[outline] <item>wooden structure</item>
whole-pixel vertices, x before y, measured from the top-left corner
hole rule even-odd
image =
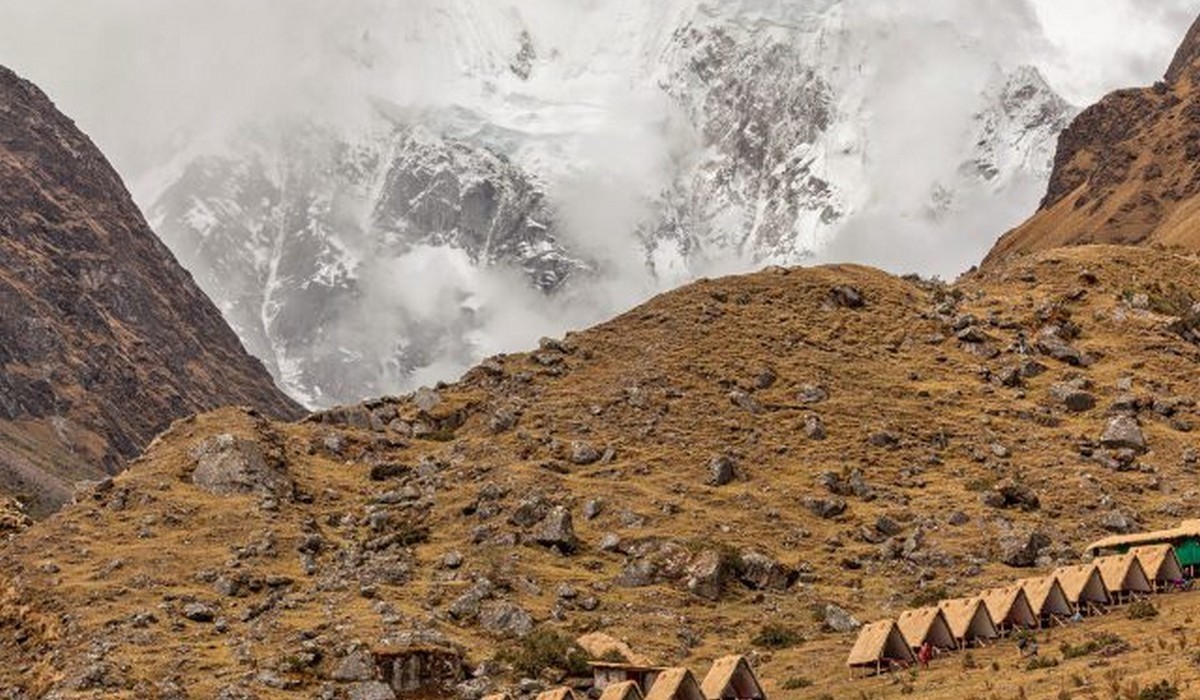
[[[898,617],[897,624],[901,633],[908,642],[913,650],[917,650],[927,642],[936,649],[948,650],[955,649],[958,645],[944,614],[940,608],[934,607],[928,607],[905,611]]]
[[[1129,552],[1137,557],[1155,592],[1161,592],[1167,590],[1177,582],[1182,581],[1184,577],[1182,566],[1175,553],[1174,548],[1166,544],[1148,545],[1130,548]]]
[[[701,689],[706,700],[766,700],[766,695],[757,677],[745,657],[740,655],[731,655],[716,659],[701,684]]]
[[[1097,558],[1094,562],[1099,570],[1105,586],[1108,590],[1112,604],[1118,605],[1128,602],[1139,596],[1153,593],[1153,587],[1136,555],[1132,553],[1121,554]]]
[[[704,696],[699,684],[690,670],[684,667],[670,667],[662,670],[645,696],[645,700],[705,700]]]
[[[1057,578],[1069,602],[1077,613],[1084,615],[1103,614],[1110,601],[1107,588],[1095,563],[1061,567],[1055,570],[1053,575]]]
[[[961,649],[974,644],[980,646],[1000,635],[995,623],[982,599],[977,598],[964,598],[941,601],[938,606],[943,612],[957,643]]]
[[[1200,567],[1200,520],[1185,520],[1176,528],[1154,531],[1110,536],[1089,544],[1085,550],[1096,556],[1109,553],[1128,553],[1132,548],[1148,545],[1170,545],[1174,548],[1177,559],[1183,569],[1190,576],[1194,576]]]
[[[643,700],[643,693],[637,683],[633,681],[624,681],[610,684],[602,692],[599,700]]]
[[[1019,585],[1000,588],[995,588],[984,591],[980,595],[999,632],[1003,635],[1015,629],[1031,629],[1038,626],[1038,616],[1035,612],[1024,590]]]
[[[371,653],[380,677],[397,695],[420,694],[435,694],[451,691],[466,676],[462,652],[456,649],[435,644],[415,643],[413,644],[383,645],[372,648]]]
[[[1074,609],[1060,583],[1054,575],[1037,578],[1028,578],[1020,580],[1018,584],[1024,592],[1032,610],[1038,619],[1037,623],[1039,628],[1057,624],[1063,624],[1073,614]]]
[[[876,673],[897,668],[903,668],[915,664],[916,660],[911,647],[893,620],[882,620],[867,625],[862,628],[846,662],[852,675],[856,669],[868,669]]]
[[[610,685],[630,681],[636,683],[643,696],[647,694],[666,667],[649,665],[625,663],[590,662],[593,673],[593,685],[598,690],[603,691]]]

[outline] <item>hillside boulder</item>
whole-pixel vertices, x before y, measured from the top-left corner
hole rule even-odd
[[[1148,448],[1145,437],[1136,418],[1128,415],[1118,415],[1110,419],[1100,440],[1102,446],[1112,449],[1129,449],[1141,454],[1145,453]]]
[[[269,465],[263,449],[258,442],[233,436],[227,433],[210,437],[194,447],[190,453],[195,462],[195,467],[191,475],[192,483],[207,491],[219,495],[246,494],[250,493],[281,498],[291,493],[293,483],[282,468]]]

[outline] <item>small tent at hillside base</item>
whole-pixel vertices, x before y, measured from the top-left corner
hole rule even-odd
[[[664,670],[660,673],[652,686],[645,696],[646,700],[705,700],[702,690],[691,671],[684,667],[672,667]]]
[[[1182,567],[1171,545],[1162,545],[1148,545],[1130,548],[1130,553],[1135,555],[1156,592],[1165,590],[1175,582],[1183,580],[1183,572]]]
[[[659,676],[667,667],[635,664],[600,662],[590,662],[593,672],[593,682],[596,689],[602,691],[612,684],[621,682],[630,681],[637,683],[644,696],[653,685]]]
[[[707,700],[766,700],[766,695],[758,679],[744,656],[732,655],[716,659],[701,684],[701,690]]]
[[[1055,576],[1050,575],[1038,578],[1028,578],[1020,580],[1018,584],[1025,593],[1031,607],[1038,619],[1039,628],[1054,624],[1064,624],[1066,619],[1072,616],[1074,611],[1061,585]]]
[[[999,633],[983,601],[979,597],[947,600],[939,602],[939,608],[943,611],[952,633],[961,649],[973,644],[983,645],[987,640],[998,638]]]
[[[928,607],[905,611],[898,617],[897,624],[901,633],[913,649],[920,649],[926,642],[935,648],[948,650],[957,648],[957,642],[941,609],[936,607]]]
[[[1034,611],[1024,590],[1019,585],[1001,588],[995,588],[982,592],[980,596],[999,631],[1003,633],[1013,629],[1028,629],[1038,626],[1038,616]]]
[[[1120,604],[1131,600],[1137,596],[1152,593],[1152,585],[1136,555],[1129,553],[1121,555],[1113,555],[1097,558],[1094,562],[1098,568],[1105,586],[1108,590],[1113,603]]]
[[[1097,566],[1093,563],[1061,567],[1053,571],[1053,575],[1060,583],[1069,603],[1081,614],[1103,614],[1104,608],[1109,602],[1109,595]]]
[[[906,667],[915,664],[916,660],[911,647],[893,620],[882,620],[867,625],[862,628],[846,662],[852,676],[855,669],[870,669],[877,673],[897,667]]]
[[[643,700],[643,695],[640,688],[636,682],[632,681],[623,681],[608,685],[603,691],[600,696],[600,700]]]
[[[1124,535],[1116,535],[1101,539],[1088,545],[1086,550],[1094,555],[1109,553],[1125,553],[1136,546],[1168,544],[1174,547],[1177,559],[1182,567],[1193,577],[1200,568],[1200,520],[1184,520],[1177,528]]]

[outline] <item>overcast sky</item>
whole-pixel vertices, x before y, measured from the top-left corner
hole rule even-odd
[[[382,6],[394,14],[416,6],[441,0],[331,2],[309,0],[0,0],[0,61],[36,82],[100,144],[127,177],[136,178],[139,170],[154,160],[166,137],[188,138],[178,127],[201,114],[205,122],[219,121],[224,113],[251,100],[271,101],[314,88],[306,83],[329,55],[330,44],[348,27]],[[1161,75],[1179,41],[1200,9],[1200,0],[1010,0],[1032,3],[1052,48],[1036,60],[1054,86],[1071,101],[1085,106],[1113,88],[1150,83]],[[888,0],[899,3],[922,0]]]

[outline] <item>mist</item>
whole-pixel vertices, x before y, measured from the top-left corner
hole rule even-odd
[[[0,61],[42,87],[108,155],[146,212],[189,162],[200,155],[237,153],[235,134],[304,119],[345,135],[378,128],[380,106],[442,136],[482,145],[530,172],[552,202],[559,242],[592,266],[552,296],[540,292],[513,266],[484,264],[453,248],[424,245],[380,254],[365,222],[350,240],[358,293],[323,342],[351,362],[373,366],[379,392],[397,392],[452,377],[485,355],[528,348],[537,338],[587,326],[698,276],[744,272],[770,263],[861,262],[896,272],[954,277],[979,260],[996,237],[1031,214],[1046,184],[1023,163],[1001,182],[964,191],[938,211],[929,210],[930,192],[963,179],[960,170],[985,89],[1020,65],[1037,66],[1057,93],[1083,107],[1110,90],[1158,80],[1200,6],[1200,0],[1143,3],[1132,0],[843,0],[735,0],[504,0],[361,0],[351,4],[312,0],[162,1],[0,0]],[[857,87],[830,106],[835,116],[858,115],[854,124],[834,124],[827,152],[810,155],[838,189],[838,205],[852,213],[835,229],[801,236],[806,254],[763,255],[736,244],[698,239],[678,248],[646,241],[662,214],[663,201],[690,187],[687,180],[713,151],[691,105],[666,94],[673,31],[688,22],[733,16],[755,41],[810,36],[802,24],[820,16],[836,27],[797,54],[832,63]],[[258,348],[283,384],[303,358]],[[526,77],[512,67],[525,42],[533,53]],[[199,260],[176,249],[182,263],[204,280]],[[204,290],[222,302],[219,278]],[[302,396],[313,405],[345,397]]]

